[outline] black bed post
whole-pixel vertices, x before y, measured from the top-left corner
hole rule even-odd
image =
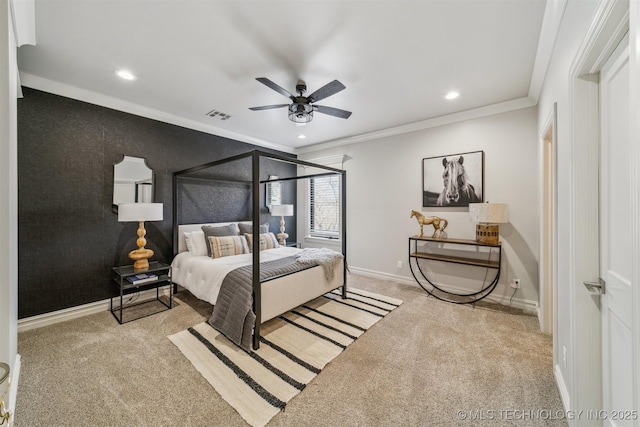
[[[172,215],[173,225],[172,223],[173,231],[173,248],[172,248],[174,258],[178,252],[178,243],[177,210],[177,177],[176,173],[173,173],[172,180],[173,185],[172,194],[173,199],[172,204]]]
[[[253,334],[253,349],[257,350],[260,345],[261,306],[260,266],[259,216],[260,208],[260,204],[259,200],[260,194],[260,157],[258,151],[252,152],[252,226],[253,242],[252,246],[253,261],[252,272],[253,294],[253,307],[255,315],[255,322]]]
[[[173,236],[173,247],[172,249],[174,258],[177,255],[178,251],[178,243],[179,239],[178,234],[178,215],[177,208],[178,204],[177,195],[177,185],[178,179],[176,173],[173,173],[172,180],[173,185],[172,194],[173,199],[172,208],[172,216],[173,224],[172,222]],[[174,283],[173,286],[173,293],[176,294],[178,290],[178,285]]]
[[[345,299],[347,298],[347,237],[346,229],[347,225],[346,200],[346,171],[343,170],[341,174],[341,211],[342,233],[342,253],[344,257],[343,260],[343,275],[342,298]]]

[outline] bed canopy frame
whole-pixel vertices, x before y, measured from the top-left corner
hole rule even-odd
[[[259,237],[260,215],[260,194],[261,184],[288,181],[296,181],[326,176],[339,175],[341,179],[340,221],[342,254],[344,256],[343,271],[342,298],[346,298],[347,289],[346,226],[346,171],[297,159],[259,150],[253,150],[248,152],[196,166],[173,173],[173,252],[175,257],[178,250],[178,227],[180,220],[179,192],[181,179],[194,179],[213,182],[240,183],[247,185],[251,188],[251,216],[253,237],[252,242],[252,270],[253,308],[256,318],[253,333],[253,346],[254,350],[259,348],[260,341],[261,313],[261,284],[274,278],[260,281],[260,241]],[[302,175],[298,175],[268,179],[261,174],[261,159],[266,159],[298,166],[320,169],[325,172]],[[250,162],[250,169],[247,173],[245,164]],[[233,167],[235,165],[245,166],[245,168]]]

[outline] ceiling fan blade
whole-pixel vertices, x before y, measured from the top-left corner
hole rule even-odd
[[[334,80],[317,90],[306,98],[311,102],[316,102],[323,99],[328,97],[345,89],[346,88],[342,83],[337,80]]]
[[[285,89],[273,82],[267,78],[263,77],[260,77],[255,79],[268,87],[281,94],[293,100],[295,97],[289,92]]]
[[[352,113],[352,112],[344,110],[331,107],[324,106],[318,105],[314,105],[313,107],[315,111],[325,114],[345,119],[348,119]]]
[[[266,110],[271,109],[275,109],[289,106],[289,104],[279,104],[277,105],[271,105],[255,107],[251,107],[248,109],[255,111]]]

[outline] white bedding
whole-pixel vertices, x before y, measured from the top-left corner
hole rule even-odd
[[[194,255],[186,250],[176,255],[172,263],[172,281],[190,291],[194,296],[215,305],[223,279],[227,273],[239,267],[252,264],[253,253],[247,254],[215,258]],[[291,247],[282,247],[260,251],[260,262],[270,261],[295,255],[302,250]]]

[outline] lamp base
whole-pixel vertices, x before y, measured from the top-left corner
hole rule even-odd
[[[289,236],[285,231],[285,223],[284,216],[281,216],[280,223],[280,233],[278,233],[276,237],[277,237],[279,244],[283,246],[286,246],[286,240]]]
[[[149,266],[148,259],[154,255],[153,250],[144,248],[141,248],[134,250],[129,253],[129,258],[135,261],[133,266],[135,270],[139,270],[141,271],[148,270]]]
[[[498,245],[499,243],[499,226],[496,224],[476,224],[476,240],[478,243]]]
[[[279,244],[283,246],[286,246],[286,239],[290,236],[286,233],[280,232],[282,233],[278,233],[276,237],[277,237]]]

